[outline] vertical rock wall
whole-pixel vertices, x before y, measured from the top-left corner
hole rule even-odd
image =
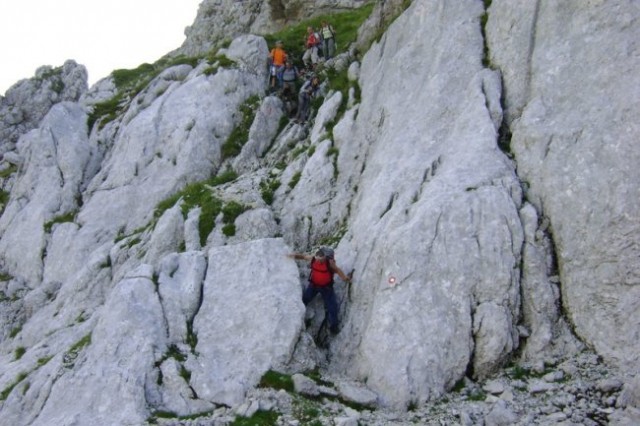
[[[519,176],[529,187],[528,196],[540,214],[548,219],[557,254],[564,309],[579,336],[609,360],[635,370],[639,368],[640,345],[637,334],[640,327],[640,196],[640,151],[636,148],[640,129],[640,44],[640,3],[629,0],[580,2],[543,1],[528,2],[526,6],[509,1],[495,0],[490,7],[487,31],[491,64],[502,71],[505,88],[505,102],[513,136],[512,149],[517,161]]]

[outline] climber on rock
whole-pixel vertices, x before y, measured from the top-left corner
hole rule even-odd
[[[334,280],[334,273],[338,275],[344,282],[351,282],[351,277],[347,275],[336,265],[334,257],[333,250],[325,247],[318,250],[314,256],[297,253],[292,253],[287,256],[293,259],[309,261],[311,270],[308,285],[303,293],[303,303],[307,306],[319,292],[322,295],[330,331],[334,334],[338,332],[338,305],[336,295],[333,288]]]

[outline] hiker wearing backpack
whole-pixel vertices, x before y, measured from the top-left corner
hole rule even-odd
[[[287,256],[293,259],[309,261],[311,270],[309,278],[309,283],[303,293],[303,302],[305,306],[312,301],[319,292],[322,296],[330,331],[334,334],[338,332],[338,305],[336,295],[333,287],[335,273],[345,282],[350,282],[351,278],[346,275],[335,263],[333,250],[325,247],[318,250],[314,256],[297,253],[292,253]]]
[[[282,87],[282,72],[284,68],[287,55],[283,47],[282,41],[276,41],[276,47],[272,49],[269,55],[271,83],[271,89],[272,91],[276,89],[276,82],[278,83],[278,87]]]
[[[296,93],[296,83],[300,75],[299,71],[293,64],[290,60],[287,60],[284,69],[282,73],[282,82],[283,82],[282,86],[283,90],[290,89],[292,93]]]
[[[307,69],[310,69],[310,67],[315,67],[318,61],[318,46],[320,42],[318,35],[314,31],[313,27],[309,26],[307,29],[307,34],[305,42],[305,52],[302,58],[304,64]],[[311,65],[308,63],[311,62]]]
[[[317,75],[312,75],[311,78],[306,81],[301,88],[298,99],[298,108],[294,122],[301,124],[305,123],[309,115],[310,103],[311,98],[315,96],[318,91],[320,87],[319,79]]]
[[[323,52],[325,60],[331,59],[335,53],[335,32],[332,26],[326,21],[322,21],[320,33],[323,43]]]

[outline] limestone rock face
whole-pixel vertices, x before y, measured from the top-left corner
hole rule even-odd
[[[22,80],[11,87],[0,99],[0,154],[11,151],[20,136],[37,127],[54,104],[65,101],[77,102],[87,89],[87,72],[85,67],[70,59],[59,67],[44,66],[39,68],[33,78]]]
[[[78,195],[90,176],[86,176],[86,167],[96,148],[89,142],[86,122],[87,116],[83,108],[76,103],[63,102],[54,106],[41,123],[40,127],[23,136],[17,146],[18,152],[24,164],[24,171],[14,184],[11,197],[0,220],[0,232],[2,236],[0,243],[0,255],[5,271],[14,276],[21,276],[31,283],[39,282],[42,278],[43,262],[43,255],[46,245],[46,223],[65,214],[73,216],[78,210]]]
[[[338,251],[356,271],[353,302],[335,351],[345,372],[353,371],[381,396],[382,404],[402,406],[441,395],[461,377],[470,363],[477,377],[487,375],[518,346],[519,268],[523,236],[518,213],[522,196],[512,163],[496,148],[496,125],[488,108],[500,97],[490,73],[481,67],[482,43],[478,22],[482,9],[478,2],[457,2],[443,7],[431,1],[417,1],[394,23],[378,45],[374,45],[362,62],[360,81],[363,99],[348,140],[340,141],[340,157],[359,159],[339,171],[339,179],[351,180],[361,169],[350,228]]]
[[[292,396],[283,391],[253,389],[267,370],[304,374],[317,368],[338,387],[297,385],[366,406],[423,410],[458,383],[466,383],[455,418],[451,409],[441,423],[513,423],[516,413],[524,423],[570,421],[580,423],[592,419],[634,418],[637,407],[638,321],[638,140],[638,3],[620,0],[565,4],[544,0],[525,5],[495,0],[487,11],[478,0],[415,0],[357,62],[346,52],[338,65],[357,86],[341,93],[327,80],[306,125],[282,122],[282,101],[267,94],[266,41],[257,35],[240,34],[222,52],[233,64],[203,58],[198,65],[173,65],[121,100],[116,112],[102,115],[88,129],[87,120],[97,104],[120,94],[109,77],[83,94],[82,75],[67,84],[69,99],[61,99],[60,85],[19,83],[10,93],[33,93],[34,122],[2,112],[3,130],[0,187],[0,423],[16,425],[75,424],[89,418],[97,425],[152,423],[161,412],[187,417],[210,411],[210,423],[230,423],[235,415],[250,415],[259,410],[292,410]],[[284,25],[282,20],[332,8],[361,6],[359,1],[287,2],[206,1],[183,49],[204,50],[233,34]],[[309,268],[284,256],[290,252],[310,252],[322,244],[334,246],[338,267],[355,273],[350,287],[336,278],[341,328],[324,349],[318,337],[325,311],[318,299],[305,308],[300,299]],[[335,424],[387,424],[391,421],[428,422],[428,414],[345,410],[338,418],[339,402],[330,402]],[[380,3],[360,33],[363,41],[409,3],[395,0]],[[513,380],[500,368],[520,354],[541,380]],[[222,152],[237,129],[247,134],[236,157]],[[626,369],[612,380],[603,374],[602,359]],[[468,397],[489,391],[485,405],[468,406]],[[578,363],[563,358],[593,346],[599,353],[576,356]],[[256,106],[250,127],[243,123],[248,104]]]
[[[187,365],[192,374],[191,383],[199,397],[221,404],[232,406],[240,405],[246,392],[258,383],[261,376],[270,368],[279,369],[288,362],[303,326],[304,308],[302,303],[298,272],[294,262],[286,259],[287,250],[281,240],[266,239],[229,246],[210,249],[207,277],[204,283],[202,305],[193,325],[198,341],[195,351],[198,356],[190,356]]]
[[[555,245],[564,306],[578,334],[609,360],[637,371],[640,349],[637,332],[640,321],[640,265],[637,261],[640,248],[640,223],[637,219],[640,201],[637,137],[640,132],[640,109],[636,100],[640,95],[640,77],[636,71],[640,65],[637,40],[640,35],[640,7],[636,2],[619,1],[582,4],[547,2],[533,2],[524,8],[504,1],[494,1],[491,6],[487,28],[491,61],[503,71],[508,116],[513,120],[512,145],[521,179],[529,184],[528,197],[549,221]]]

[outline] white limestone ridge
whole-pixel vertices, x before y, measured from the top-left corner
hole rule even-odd
[[[336,61],[360,87],[360,97],[327,90],[309,129],[291,122],[282,127],[283,102],[267,94],[266,41],[259,34],[282,27],[272,2],[204,1],[181,52],[191,54],[205,52],[231,33],[235,38],[223,52],[235,65],[207,63],[175,65],[164,70],[131,99],[122,98],[116,115],[87,124],[95,106],[119,93],[111,77],[87,89],[85,68],[70,60],[60,68],[42,68],[35,77],[12,86],[0,103],[0,424],[25,425],[144,424],[162,412],[184,417],[207,413],[212,424],[228,424],[235,416],[291,407],[291,396],[256,388],[269,369],[291,374],[298,393],[350,401],[370,411],[349,409],[326,416],[331,424],[397,424],[433,421],[427,408],[446,397],[455,401],[457,384],[488,395],[483,405],[454,405],[438,421],[495,424],[602,424],[633,424],[640,416],[640,218],[640,103],[640,5],[628,0],[562,3],[540,0],[525,4],[494,0],[486,11],[481,1],[414,0],[359,60],[344,52]],[[307,267],[284,256],[291,251],[309,251],[330,240],[338,263],[346,271],[355,270],[351,289],[337,281],[342,327],[326,350],[312,341],[324,313],[320,302],[305,309],[301,299]],[[223,147],[249,104],[256,112],[241,151],[229,156]],[[541,378],[525,383],[504,374],[509,363],[531,366]],[[360,34],[364,42],[385,13],[403,3],[395,0],[378,7]],[[195,190],[219,199],[218,210],[190,204]],[[363,1],[315,2],[318,9],[359,7]],[[304,376],[317,368],[337,386],[317,385]],[[239,175],[232,182],[200,184],[231,169]],[[531,401],[548,392],[556,396],[531,408]],[[576,379],[581,373],[594,379],[592,388]],[[595,376],[597,370],[607,368],[613,377]],[[212,13],[226,4],[229,17]],[[175,203],[165,202],[177,193],[183,197]]]

